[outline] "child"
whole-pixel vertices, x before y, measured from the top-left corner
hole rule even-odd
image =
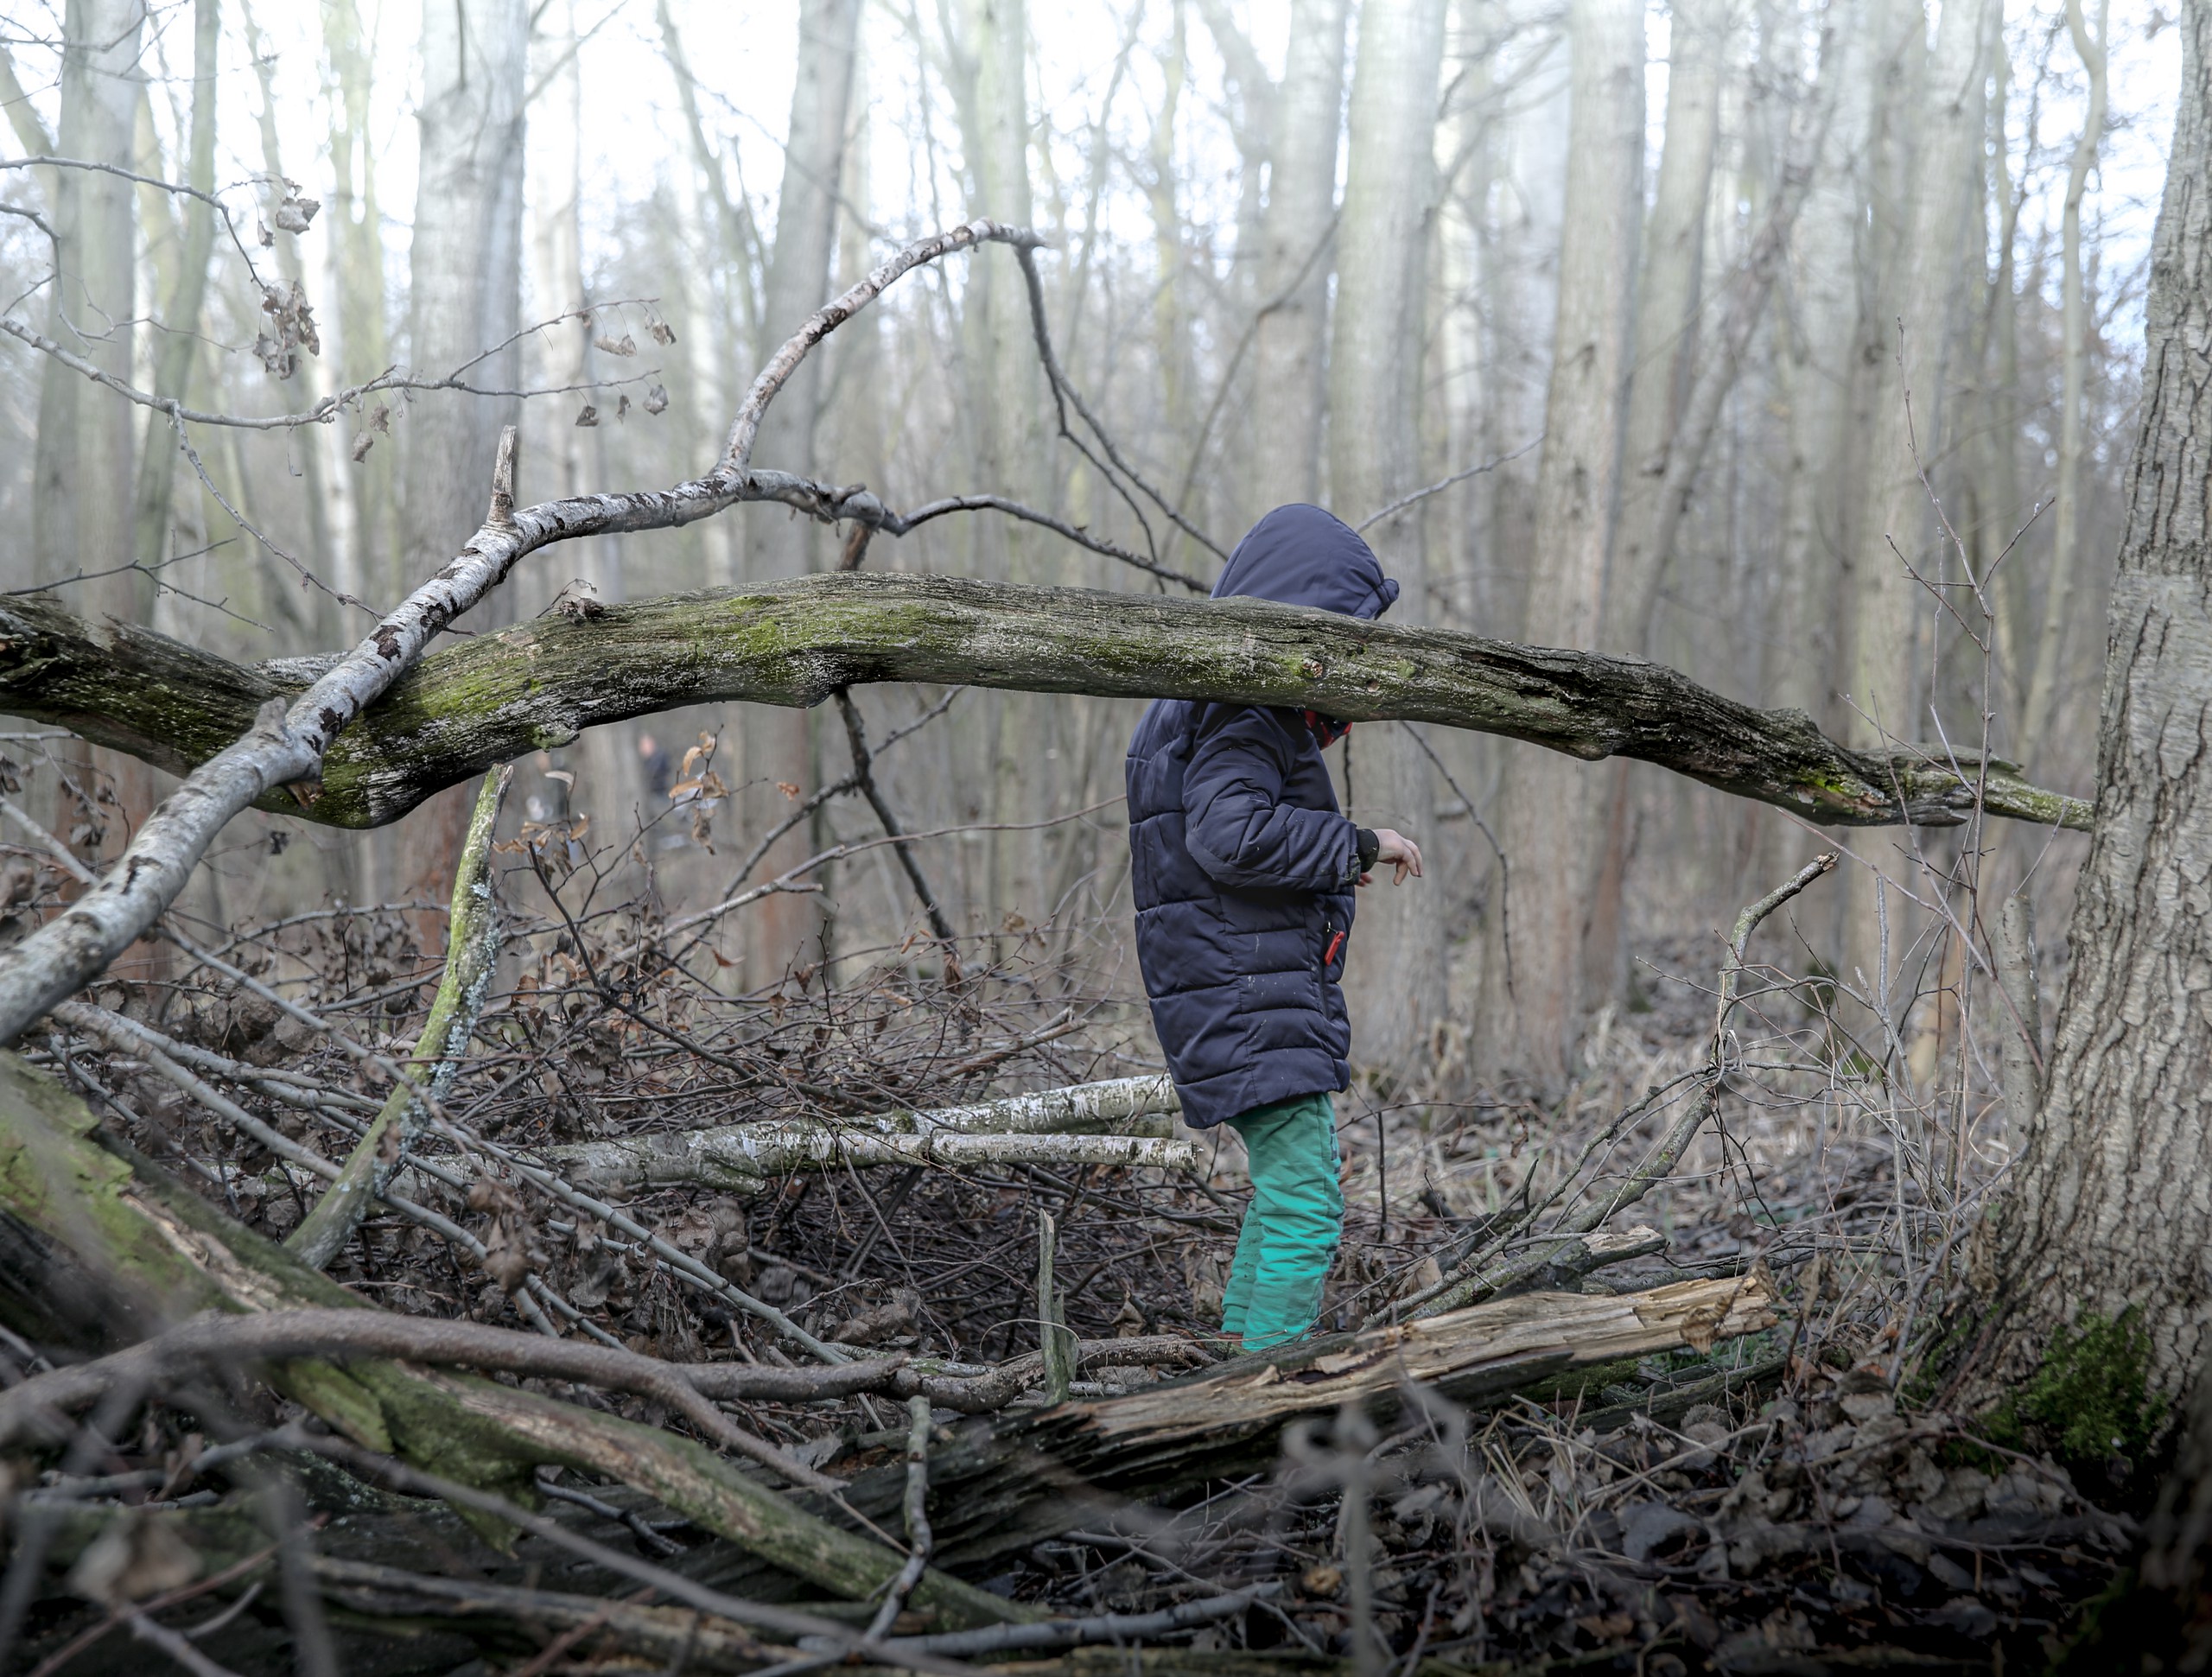
[[[1395,831],[1359,829],[1339,812],[1322,752],[1350,727],[1308,711],[1163,699],[1152,704],[1133,737],[1126,769],[1138,952],[1157,1031],[1191,1126],[1230,1122],[1246,1141],[1254,1189],[1224,1297],[1224,1335],[1243,1350],[1260,1350],[1300,1337],[1313,1327],[1343,1220],[1332,1092],[1348,1087],[1350,1032],[1340,983],[1355,896],[1378,863],[1394,864],[1396,883],[1421,873],[1419,848]],[[1242,540],[1213,591],[1214,598],[1256,597],[1374,619],[1400,592],[1357,533],[1319,507],[1294,504],[1269,511]]]

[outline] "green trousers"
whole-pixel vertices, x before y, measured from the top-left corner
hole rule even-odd
[[[1248,1111],[1229,1121],[1246,1142],[1253,1190],[1224,1294],[1224,1334],[1241,1337],[1246,1350],[1262,1350],[1297,1337],[1311,1330],[1319,1319],[1325,1283],[1339,1240],[1343,1219],[1332,1101],[1327,1093],[1317,1093]]]

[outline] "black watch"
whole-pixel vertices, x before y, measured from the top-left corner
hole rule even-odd
[[[1379,855],[1381,840],[1373,829],[1358,827],[1356,830],[1356,844],[1359,873],[1364,874],[1371,872]]]

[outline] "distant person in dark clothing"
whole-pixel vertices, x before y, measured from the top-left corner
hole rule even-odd
[[[1189,1124],[1202,1128],[1229,1121],[1246,1141],[1254,1186],[1224,1299],[1224,1335],[1253,1350],[1298,1337],[1313,1327],[1343,1223],[1332,1093],[1349,1087],[1350,1027],[1340,984],[1358,887],[1389,864],[1398,884],[1422,872],[1419,846],[1394,830],[1361,829],[1340,813],[1322,752],[1351,726],[1310,711],[1164,699],[1149,707],[1132,740],[1126,768],[1138,951],[1154,1022]],[[1358,534],[1320,508],[1299,504],[1271,511],[1243,538],[1213,591],[1214,598],[1255,597],[1375,619],[1400,592]]]
[[[638,751],[648,788],[654,797],[664,801],[674,779],[674,765],[667,753],[648,732],[639,736]]]

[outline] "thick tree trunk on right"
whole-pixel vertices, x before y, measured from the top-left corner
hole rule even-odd
[[[2099,1318],[2136,1342],[2147,1398],[2175,1406],[2205,1355],[2212,1312],[2212,1015],[2202,1003],[2212,982],[2212,2],[2191,0],[2182,8],[2183,92],[2151,266],[2139,429],[2125,487],[2128,511],[2110,611],[2095,826],[2076,888],[2068,974],[2039,1114],[2025,1137],[2007,1197],[1986,1231],[1986,1268],[1997,1326],[1967,1371],[1976,1391],[1990,1401],[2018,1389]]]
[[[1565,231],[1560,255],[1559,306],[1539,483],[1526,634],[1548,645],[1592,646],[1599,637],[1609,544],[1617,509],[1633,272],[1637,251],[1643,142],[1644,10],[1637,0],[1576,0],[1570,10],[1573,87]],[[1484,962],[1485,1016],[1497,1037],[1478,1051],[1491,1067],[1525,1073],[1547,1091],[1564,1084],[1583,1018],[1583,951],[1598,842],[1591,814],[1603,805],[1589,774],[1551,759],[1520,753],[1510,768],[1501,840],[1514,868],[1510,906],[1511,959]]]

